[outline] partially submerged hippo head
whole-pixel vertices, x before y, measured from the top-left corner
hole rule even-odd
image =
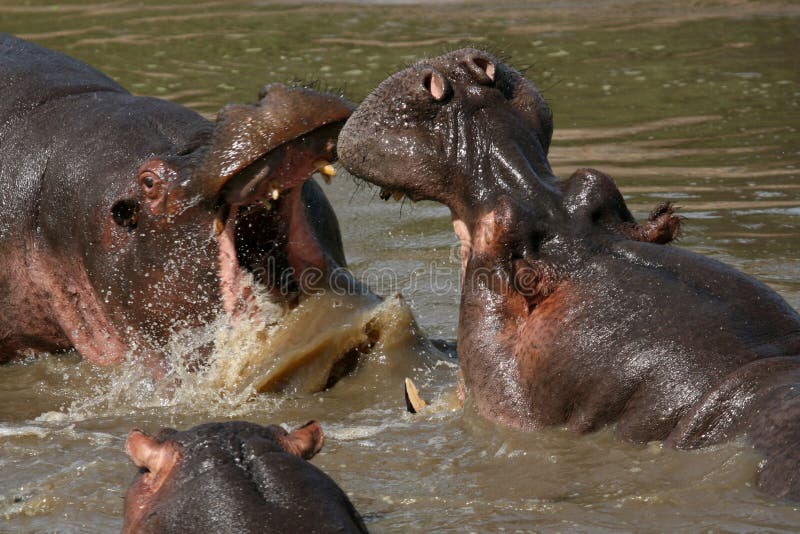
[[[122,349],[95,356],[102,361],[120,357],[122,350],[133,348],[134,352],[156,351],[175,331],[202,326],[213,320],[221,308],[230,319],[257,319],[278,324],[282,318],[269,315],[293,309],[311,295],[327,292],[356,297],[367,308],[375,306],[380,299],[362,288],[347,271],[337,220],[321,189],[307,179],[317,171],[328,181],[336,155],[336,137],[354,106],[340,97],[302,87],[273,84],[263,88],[257,105],[231,105],[222,109],[213,128],[201,129],[189,143],[145,159],[122,192],[117,194],[101,230],[103,247],[86,258],[90,281],[103,298],[114,328],[124,343]],[[331,384],[354,365],[352,356],[372,342],[369,332],[347,337],[337,355],[317,364],[320,369],[314,379],[298,378],[292,387],[315,390]],[[282,389],[292,380],[279,376],[259,389]]]
[[[186,107],[161,99],[132,95],[109,77],[74,59],[5,34],[0,34],[0,124],[0,192],[0,308],[0,363],[39,353],[75,349],[85,359],[98,364],[117,363],[130,356],[140,368],[145,361],[157,377],[172,369],[178,377],[186,370],[202,370],[194,376],[215,391],[320,391],[355,369],[365,351],[389,339],[412,346],[419,342],[409,310],[398,297],[383,300],[358,283],[347,269],[337,219],[320,186],[308,178],[317,170],[326,181],[333,173],[337,135],[354,106],[340,97],[303,87],[274,84],[264,87],[256,105],[226,105],[214,124]]]
[[[323,431],[319,424],[312,421],[290,432],[276,425],[265,426],[244,422],[208,423],[183,431],[164,428],[155,437],[133,429],[126,440],[125,451],[139,470],[125,497],[125,524],[122,532],[212,532],[216,533],[279,532],[366,532],[363,522],[347,497],[331,478],[308,462],[324,445]]]
[[[356,110],[340,133],[338,150],[341,163],[355,175],[383,188],[382,195],[440,202],[450,207],[454,228],[462,244],[462,289],[457,350],[466,385],[478,412],[506,424],[531,429],[559,423],[584,432],[614,421],[621,436],[640,441],[664,438],[713,385],[745,363],[765,357],[800,353],[800,317],[776,294],[758,282],[722,264],[678,248],[666,246],[678,233],[679,220],[668,203],[658,207],[646,223],[637,224],[612,179],[598,170],[580,169],[567,180],[556,179],[547,160],[553,126],[551,112],[532,83],[491,55],[471,48],[423,61],[386,79]],[[732,426],[721,426],[713,434],[717,440],[730,436]]]

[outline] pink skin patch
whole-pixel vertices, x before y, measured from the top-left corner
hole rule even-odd
[[[84,358],[102,366],[121,362],[128,349],[100,304],[86,273],[81,265],[69,265],[78,263],[76,259],[68,260],[33,251],[28,255],[29,269],[29,276],[36,281],[40,291],[48,297],[53,316],[72,346],[81,353]],[[54,276],[55,273],[72,273],[72,277]]]
[[[324,273],[327,266],[325,254],[315,238],[306,218],[301,201],[302,185],[315,170],[313,162],[319,154],[302,146],[295,147],[290,144],[277,149],[281,156],[258,183],[248,183],[246,187],[250,192],[237,194],[239,202],[232,204],[223,231],[216,237],[219,245],[218,260],[218,273],[224,310],[230,316],[236,318],[245,310],[252,316],[258,313],[254,303],[253,289],[245,284],[245,270],[238,261],[235,245],[236,220],[241,206],[271,200],[280,201],[277,214],[288,226],[285,248],[287,258],[296,280],[302,280],[304,273],[313,268],[315,272]],[[329,139],[324,148],[324,153],[330,153],[334,147],[334,141]]]
[[[460,242],[461,275],[462,284],[465,276],[467,262],[470,256],[472,248],[472,240],[469,232],[464,222],[459,219],[453,219],[452,222],[455,233]]]
[[[235,223],[238,207],[232,207],[223,231],[216,237],[219,245],[218,260],[218,274],[220,282],[220,288],[224,310],[230,317],[237,317],[253,301],[252,288],[243,286],[244,270],[239,264],[236,253],[234,237]]]
[[[471,231],[461,219],[453,218],[452,222],[455,233],[460,242],[461,272],[461,277],[463,282],[465,275],[467,262],[473,253],[480,254],[487,251],[495,238],[495,212],[491,211],[478,219]]]
[[[290,207],[284,211],[289,223],[289,233],[287,247],[289,262],[296,275],[302,279],[304,274],[308,269],[315,268],[321,271],[326,267],[326,259],[323,251],[313,234],[301,204],[301,189],[297,187],[289,192],[286,201]]]

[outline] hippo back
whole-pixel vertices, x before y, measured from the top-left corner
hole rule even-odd
[[[127,92],[109,77],[81,62],[62,54],[45,49],[7,34],[0,33],[0,91],[4,95],[0,102],[0,122],[5,126],[8,121],[48,101],[64,96],[99,91]]]

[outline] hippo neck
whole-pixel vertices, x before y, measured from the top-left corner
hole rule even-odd
[[[553,173],[546,155],[538,145],[530,142],[519,143],[514,139],[503,145],[495,145],[492,150],[491,167],[492,174],[499,193],[513,196],[533,202],[537,205],[544,199],[553,202],[562,195],[556,185],[558,181]]]
[[[499,196],[507,196],[525,206],[535,206],[535,210],[551,214],[558,212],[562,203],[563,194],[547,158],[547,153],[533,132],[527,130],[521,125],[515,125],[513,132],[485,130],[476,126],[472,132],[460,132],[459,138],[475,139],[479,137],[488,141],[484,144],[466,143],[462,140],[453,148],[457,154],[457,168],[461,169],[459,179],[454,181],[454,187],[468,193],[463,201],[445,201],[453,212],[455,218],[463,220],[469,227],[471,219],[492,210]],[[483,125],[491,122],[491,117],[475,123]]]
[[[463,279],[458,332],[458,352],[461,368],[470,394],[479,412],[490,418],[514,427],[529,426],[534,417],[529,399],[523,389],[523,369],[514,349],[515,336],[512,327],[514,314],[521,313],[524,305],[508,287],[504,270],[483,262],[481,257],[471,257],[466,266]]]

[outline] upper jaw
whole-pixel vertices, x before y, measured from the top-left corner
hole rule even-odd
[[[267,294],[271,301],[293,306],[304,293],[317,291],[318,287],[303,287],[303,280],[326,276],[332,270],[329,256],[317,240],[315,231],[307,217],[302,199],[303,184],[317,171],[327,182],[334,173],[331,163],[336,160],[335,139],[344,121],[326,125],[308,134],[282,144],[252,163],[249,167],[232,178],[223,186],[217,197],[213,232],[219,244],[219,277],[224,308],[233,317],[252,307],[255,299],[254,291]],[[314,276],[307,276],[309,268],[315,270]]]
[[[326,125],[314,131],[284,143],[278,146],[252,163],[225,183],[219,192],[219,201],[234,206],[254,203],[266,200],[276,200],[283,192],[303,184],[314,172],[318,172],[328,181],[335,173],[330,165],[336,160],[336,137],[344,122],[340,122]]]

